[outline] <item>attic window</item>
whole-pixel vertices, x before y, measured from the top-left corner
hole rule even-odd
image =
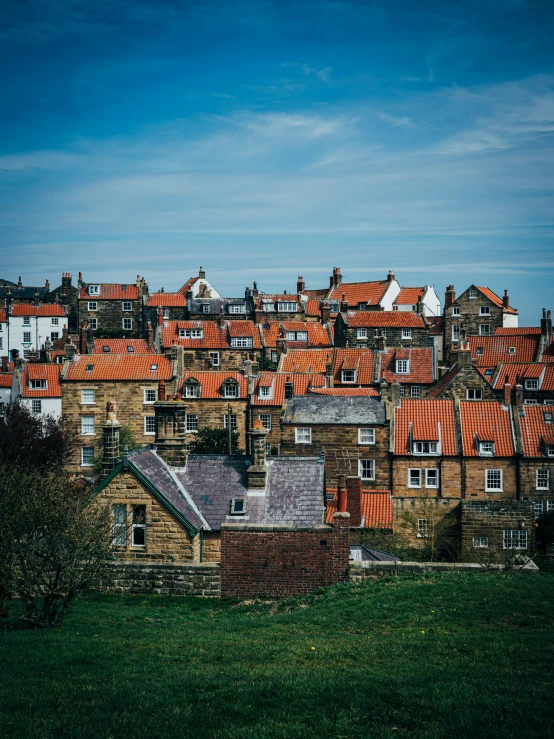
[[[259,389],[259,395],[260,397],[269,399],[272,398],[273,394],[273,387],[271,386],[260,386]]]
[[[483,355],[483,347],[477,347],[476,352],[477,355]]]
[[[128,345],[127,348],[128,353],[134,353],[134,347],[130,345]]]
[[[544,419],[545,423],[552,423],[554,418],[553,413],[549,412],[545,412],[544,415]]]
[[[103,348],[103,352],[106,353],[110,353],[110,347],[106,345],[104,345]]]
[[[479,441],[479,452],[480,456],[494,456],[494,442],[490,441]]]
[[[515,347],[509,347],[508,353],[514,355],[516,351]]]
[[[409,360],[396,360],[396,373],[399,374],[409,374]]]
[[[89,295],[99,295],[99,285],[89,285],[89,287],[88,289]]]
[[[245,313],[245,305],[241,304],[229,304],[228,309],[230,314],[241,314]]]
[[[43,379],[34,379],[36,380],[31,380],[29,381],[29,385],[30,389],[46,389],[47,387],[47,380]]]
[[[195,380],[190,380],[185,383],[185,398],[197,398],[201,397],[201,386],[199,382]]]
[[[93,364],[89,364],[87,365],[86,366],[86,371],[92,371],[94,369],[94,365]]]
[[[230,515],[244,515],[246,512],[246,499],[242,498],[232,498],[230,504]]]
[[[537,379],[526,379],[525,382],[525,389],[528,390],[538,390],[539,388],[539,380]]]
[[[277,303],[277,308],[278,312],[297,312],[297,303],[290,301],[282,301]]]
[[[240,394],[240,389],[238,383],[235,381],[225,381],[222,387],[223,393],[223,397],[228,398],[238,398]]]
[[[357,374],[355,370],[341,370],[341,379],[342,383],[355,383],[357,379]]]
[[[546,456],[549,457],[554,457],[554,446],[551,445],[546,447]]]
[[[438,442],[415,441],[413,445],[413,454],[425,455],[432,454],[438,454]]]
[[[488,376],[492,376],[494,372],[494,370],[492,369],[488,369],[485,371],[485,375]]]
[[[470,289],[469,294],[469,298],[472,299],[476,299],[477,297],[477,290],[475,289]]]
[[[150,369],[152,371],[157,371],[158,369],[158,364],[151,364]]]
[[[184,338],[203,339],[203,329],[179,329],[179,337]]]

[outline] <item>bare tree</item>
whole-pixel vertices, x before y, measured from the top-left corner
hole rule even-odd
[[[430,561],[434,561],[442,554],[448,554],[452,556],[458,540],[457,532],[458,526],[458,520],[454,511],[445,510],[438,500],[434,498],[422,497],[417,499],[414,508],[403,512],[400,517],[400,527],[411,539],[416,538],[420,543],[422,552]]]

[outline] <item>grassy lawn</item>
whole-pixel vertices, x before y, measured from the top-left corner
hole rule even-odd
[[[87,595],[72,605],[62,631],[33,631],[20,628],[18,603],[12,603],[12,618],[0,620],[0,736],[48,738],[241,737],[331,737],[343,739],[377,737],[554,737],[554,576],[447,574],[400,578],[338,587],[306,598],[270,603],[250,603],[178,598]]]

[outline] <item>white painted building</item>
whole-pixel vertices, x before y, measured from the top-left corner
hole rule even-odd
[[[61,417],[62,410],[61,405],[61,388],[60,377],[61,369],[60,365],[39,363],[23,363],[20,367],[16,368],[13,377],[11,396],[12,401],[18,400],[23,405],[34,415],[52,415],[57,418]]]
[[[25,360],[31,353],[40,351],[47,339],[52,342],[61,337],[63,331],[68,325],[68,318],[62,305],[56,303],[44,305],[20,304],[12,305],[11,310],[7,317],[7,325],[1,329],[4,339],[3,345],[8,352],[12,361],[17,355]]]
[[[427,317],[437,317],[441,315],[441,306],[440,301],[432,285],[428,285],[421,287],[406,287],[402,288],[393,303],[393,310],[417,312],[418,308],[418,302],[421,301],[423,305],[423,314]]]
[[[193,298],[201,297],[212,298],[220,298],[221,296],[210,283],[206,279],[205,271],[200,267],[199,273],[198,277],[192,277],[182,286],[178,292],[186,295],[189,290],[192,294]]]

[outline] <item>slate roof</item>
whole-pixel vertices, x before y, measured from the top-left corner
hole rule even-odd
[[[390,491],[371,492],[371,493],[361,492],[362,525],[359,528],[368,528],[391,529],[393,525],[393,515],[391,493]],[[333,523],[333,515],[337,509],[337,492],[334,490],[329,490],[334,496],[332,500],[327,501],[327,508],[326,521],[329,525]]]
[[[5,299],[9,294],[13,300],[34,300],[37,290],[39,295],[39,300],[44,301],[50,292],[44,287],[24,286],[18,289],[17,285],[5,285],[0,287],[0,299]]]
[[[364,396],[353,397],[317,395],[310,395],[306,396],[298,396],[286,401],[282,418],[282,424],[318,424],[349,425],[386,424],[384,405],[377,398]]]
[[[436,335],[441,336],[443,333],[444,321],[444,317],[440,316],[435,317],[427,317],[429,328],[429,333],[432,337]]]
[[[472,359],[475,359],[478,367],[493,367],[502,362],[533,362],[536,357],[541,335],[510,335],[476,336],[471,335],[466,338],[470,347]]]
[[[63,380],[68,381],[127,381],[131,380],[150,381],[169,380],[172,376],[172,366],[168,358],[162,355],[136,355],[128,354],[82,355],[76,354],[73,361],[65,366]]]
[[[554,408],[550,406],[530,405],[524,405],[522,414],[520,414],[520,422],[524,456],[529,457],[544,457],[544,445],[554,445],[554,424],[551,419],[553,418]]]
[[[64,307],[58,304],[44,304],[37,306],[30,304],[17,304],[12,305],[11,314],[12,317],[23,316],[54,317],[65,317],[66,315]]]
[[[370,327],[374,328],[385,327],[395,327],[418,328],[425,329],[426,325],[425,321],[421,315],[412,311],[350,311],[342,314],[343,318],[350,327]]]
[[[479,457],[478,441],[492,441],[495,446],[495,457],[510,457],[514,455],[515,451],[510,411],[499,402],[493,401],[483,401],[479,402],[461,401],[459,405],[460,411],[463,452],[464,456]]]
[[[418,400],[402,399],[399,407],[395,408],[395,433],[394,444],[395,454],[400,455],[411,454],[412,450],[410,444],[412,438],[421,441],[441,441],[442,456],[454,456],[458,454],[456,435],[454,404],[453,400],[432,400],[424,399]]]
[[[95,338],[92,349],[92,354],[156,354],[155,348],[147,343],[146,339],[107,339]]]
[[[82,300],[94,301],[109,300],[123,300],[130,301],[139,299],[139,290],[135,283],[111,284],[90,282],[83,285],[78,296]],[[89,285],[99,285],[99,295],[94,295],[89,294]]]
[[[245,307],[245,315],[253,309],[248,303],[245,298],[229,298],[221,297],[219,298],[192,298],[188,303],[190,313],[195,314],[216,315],[220,315],[222,307],[225,315],[232,315],[235,320],[240,320],[240,314],[229,314],[228,305],[241,305]],[[209,306],[209,313],[204,313],[204,306]]]

